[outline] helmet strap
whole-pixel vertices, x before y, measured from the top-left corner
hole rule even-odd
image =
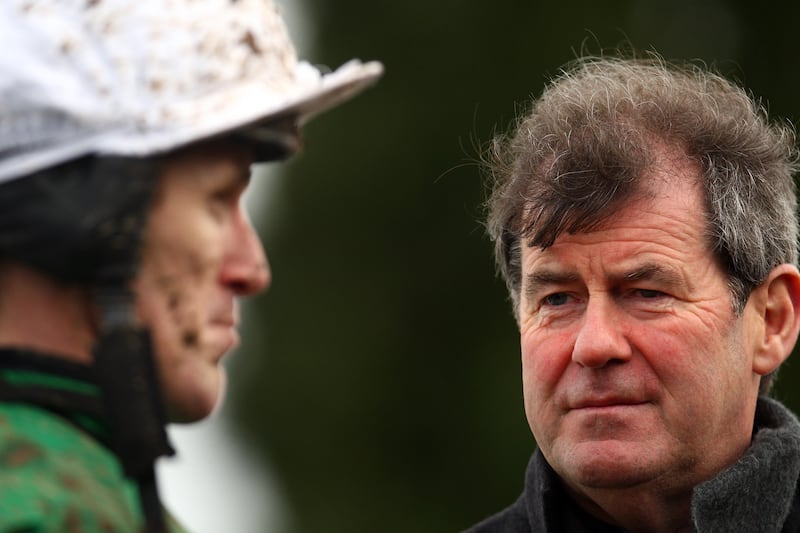
[[[158,456],[175,454],[165,430],[166,420],[149,332],[135,325],[133,295],[128,288],[103,286],[94,290],[94,301],[100,310],[100,331],[93,352],[96,377],[103,396],[107,418],[110,423],[110,446],[119,458],[126,476],[135,481],[139,487],[140,499],[147,523],[148,532],[166,531],[162,507],[158,493],[154,465]]]

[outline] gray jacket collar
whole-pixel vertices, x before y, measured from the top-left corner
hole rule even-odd
[[[695,531],[781,532],[792,510],[800,467],[800,424],[795,416],[778,402],[767,398],[759,398],[756,411],[754,437],[750,447],[741,459],[712,479],[696,487],[692,502],[692,516]]]

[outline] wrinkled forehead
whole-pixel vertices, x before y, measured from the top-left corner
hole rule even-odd
[[[685,186],[681,181],[666,181],[650,195],[628,203],[592,229],[576,233],[563,232],[549,248],[523,246],[521,256],[525,284],[535,287],[547,284],[576,282],[580,279],[609,279],[617,283],[648,279],[669,287],[677,284],[687,269],[700,273],[719,266],[707,237],[706,220],[697,186]],[[688,282],[682,280],[681,285],[688,286]]]

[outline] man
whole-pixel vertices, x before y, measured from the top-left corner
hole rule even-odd
[[[470,531],[537,532],[800,531],[800,502],[796,491],[800,462],[800,426],[790,411],[767,396],[776,371],[795,345],[800,323],[800,278],[798,274],[794,134],[787,125],[770,123],[763,108],[739,87],[700,67],[670,65],[659,59],[588,58],[576,62],[546,88],[513,134],[494,143],[494,183],[488,222],[499,268],[507,282],[520,332],[525,412],[538,447],[527,468],[523,495],[509,508],[473,527]]]
[[[300,149],[299,123],[353,95],[378,79],[381,64],[352,62],[325,76],[309,64],[298,61],[282,20],[270,0],[8,0],[0,6],[0,224],[0,531],[160,531],[180,529],[162,514],[153,471],[154,459],[171,451],[163,426],[167,420],[189,422],[208,416],[223,394],[224,374],[219,360],[238,343],[237,298],[264,291],[271,279],[265,254],[241,203],[253,163],[283,159]]]

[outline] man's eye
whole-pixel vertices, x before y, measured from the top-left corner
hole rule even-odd
[[[232,187],[227,188],[219,189],[212,194],[213,201],[223,203],[229,204],[235,202],[238,197],[238,190]]]
[[[566,304],[568,301],[569,296],[565,293],[555,293],[544,297],[542,302],[546,305],[553,306],[558,306]]]
[[[636,292],[639,296],[645,299],[653,299],[663,297],[664,293],[660,291],[649,289],[637,289]]]

